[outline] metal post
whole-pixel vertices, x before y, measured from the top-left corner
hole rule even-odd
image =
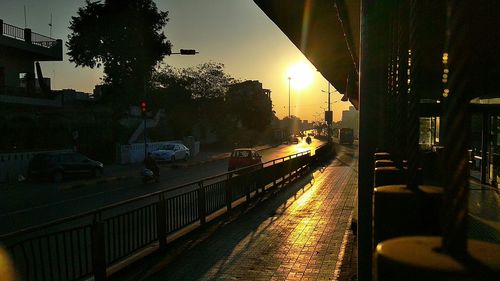
[[[163,252],[166,248],[166,238],[167,234],[166,217],[166,201],[162,192],[160,195],[160,199],[157,203],[156,205],[157,221],[157,233],[159,244],[159,250]]]
[[[383,122],[375,122],[383,104],[378,101],[385,95],[386,85],[386,79],[384,75],[386,71],[386,52],[387,48],[385,40],[380,40],[384,35],[386,26],[384,25],[390,18],[387,12],[388,1],[376,1],[362,0],[361,5],[361,29],[360,68],[359,90],[360,100],[359,122],[360,126],[358,190],[358,280],[368,281],[372,280],[372,207],[374,163],[373,157]]]
[[[482,118],[483,118],[482,123],[482,133],[481,154],[481,165],[480,169],[481,173],[481,183],[484,184],[488,184],[487,181],[488,162],[488,148],[490,132],[490,117],[488,113],[483,113]]]
[[[200,222],[201,225],[204,225],[206,222],[206,210],[205,189],[201,180],[198,184],[199,185],[198,192],[198,210]]]
[[[288,117],[290,121],[291,116],[290,105],[291,107],[290,98],[291,100],[290,95],[291,97],[290,93],[291,79],[291,77],[288,77],[289,83],[289,94],[288,92],[289,96],[288,111]]]
[[[330,142],[332,141],[332,137],[331,130],[333,118],[333,112],[331,118],[331,119],[328,123],[328,142]],[[330,97],[331,95],[330,86],[330,82],[328,82],[328,111],[330,115],[331,109],[331,101]]]
[[[227,211],[228,215],[231,211],[232,207],[232,190],[231,190],[233,179],[233,175],[231,172],[229,175],[228,173],[228,178],[227,178],[225,187],[226,191],[226,203]]]
[[[290,103],[291,97],[290,91],[291,85],[291,77],[288,77],[289,85],[289,94],[288,110],[288,114],[289,130],[289,134],[293,133],[292,132],[292,128],[291,113],[291,101]]]
[[[103,281],[107,279],[106,272],[105,250],[104,229],[104,224],[101,220],[100,213],[96,213],[94,219],[94,221],[91,227],[91,238],[92,260],[92,264],[94,276],[94,280],[99,281]]]
[[[144,157],[146,160],[147,156],[147,143],[146,128],[147,130],[146,121],[146,116],[144,116],[144,127],[143,131],[144,139]]]

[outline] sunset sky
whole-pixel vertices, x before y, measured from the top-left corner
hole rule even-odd
[[[178,56],[174,55],[165,58],[165,62],[176,67],[186,67],[193,66],[209,61],[225,63],[226,72],[236,78],[244,80],[259,80],[265,88],[271,89],[274,108],[280,118],[288,115],[288,76],[292,74],[291,97],[291,114],[307,120],[318,120],[323,118],[323,112],[326,107],[327,94],[320,91],[327,90],[328,83],[314,68],[301,53],[263,12],[250,0],[154,0],[161,11],[169,11],[170,20],[164,31],[167,37],[172,43],[174,52],[180,49],[195,49],[200,53],[195,56]],[[52,13],[52,37],[67,42],[70,18],[76,14],[78,8],[84,5],[85,0],[1,0],[0,17],[4,22],[20,27],[24,27],[24,7],[26,7],[26,25],[34,32],[49,36],[50,32],[49,22]],[[52,89],[70,88],[91,93],[95,85],[100,83],[102,69],[77,68],[68,61],[65,46],[63,62],[48,62],[42,63],[44,75],[52,79]],[[338,101],[342,97],[332,88],[331,98],[335,122],[341,118],[341,111],[347,109],[351,103]],[[311,71],[310,84],[302,80],[308,73],[302,73],[304,66]],[[294,68],[296,64],[303,66]]]

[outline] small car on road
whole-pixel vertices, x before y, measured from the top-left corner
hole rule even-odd
[[[297,135],[291,135],[289,139],[289,142],[293,144],[293,143],[297,144],[299,141],[299,139]]]
[[[236,170],[242,168],[250,166],[257,164],[262,164],[262,157],[258,154],[256,150],[251,148],[239,148],[233,150],[229,159],[228,166],[228,171]]]
[[[57,183],[61,182],[63,179],[72,177],[83,176],[89,176],[98,177],[102,175],[103,171],[103,165],[101,162],[93,160],[77,152],[49,152],[45,153],[41,153],[37,154],[30,160],[28,168],[28,178],[36,180],[39,179],[49,179]]]
[[[187,147],[182,144],[176,143],[168,143],[170,144],[166,144],[158,150],[151,152],[152,157],[156,160],[159,161],[168,161],[173,162],[177,160],[188,160],[190,157],[190,151]]]

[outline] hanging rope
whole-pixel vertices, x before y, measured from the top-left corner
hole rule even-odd
[[[443,66],[443,82],[444,88],[443,92],[444,102],[443,114],[444,148],[443,162],[445,190],[443,213],[443,230],[442,251],[455,256],[464,256],[467,250],[466,219],[467,215],[469,168],[467,152],[470,128],[470,117],[468,111],[469,100],[467,91],[472,85],[471,74],[468,68],[472,66],[473,32],[469,18],[477,18],[470,12],[474,11],[474,5],[480,5],[476,3],[471,4],[467,1],[448,1],[447,32],[445,51],[442,58]]]
[[[396,98],[397,102],[396,106],[397,110],[396,125],[396,139],[398,140],[396,147],[397,152],[395,156],[397,161],[401,162],[405,153],[407,138],[406,118],[407,114],[408,78],[408,43],[409,35],[408,37],[409,27],[409,0],[398,1],[398,15],[397,58],[396,93]]]
[[[420,101],[419,94],[417,87],[420,82],[421,60],[422,54],[419,43],[426,38],[422,38],[422,33],[418,28],[418,22],[420,10],[419,0],[410,0],[409,42],[408,69],[409,74],[408,85],[408,114],[407,123],[408,127],[407,134],[407,155],[408,159],[407,182],[407,187],[413,191],[418,192],[418,166],[419,144],[419,135],[420,131],[419,120],[418,105]]]

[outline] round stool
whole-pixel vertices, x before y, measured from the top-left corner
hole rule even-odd
[[[400,184],[404,183],[402,171],[399,169],[395,167],[377,167],[374,171],[374,187],[376,187],[386,185],[391,185]]]
[[[374,153],[374,158],[375,162],[377,160],[390,160],[390,154],[386,152],[378,152]]]
[[[409,237],[401,237],[387,240],[378,244],[376,249],[374,266],[375,270],[376,280],[383,281],[393,281],[397,280],[414,281],[461,281],[484,280],[500,280],[500,245],[476,240],[468,240],[468,247],[469,259],[461,261],[438,251],[441,245],[441,237],[431,236],[411,236]]]
[[[443,192],[443,188],[434,186],[424,185],[419,186],[420,192],[415,192],[407,188],[406,185],[387,185],[374,188],[374,237],[375,245],[380,242],[394,237],[416,235],[440,235],[440,209],[442,204]]]
[[[380,167],[395,167],[394,161],[386,159],[381,159],[383,160],[376,160],[375,163],[375,168]]]

